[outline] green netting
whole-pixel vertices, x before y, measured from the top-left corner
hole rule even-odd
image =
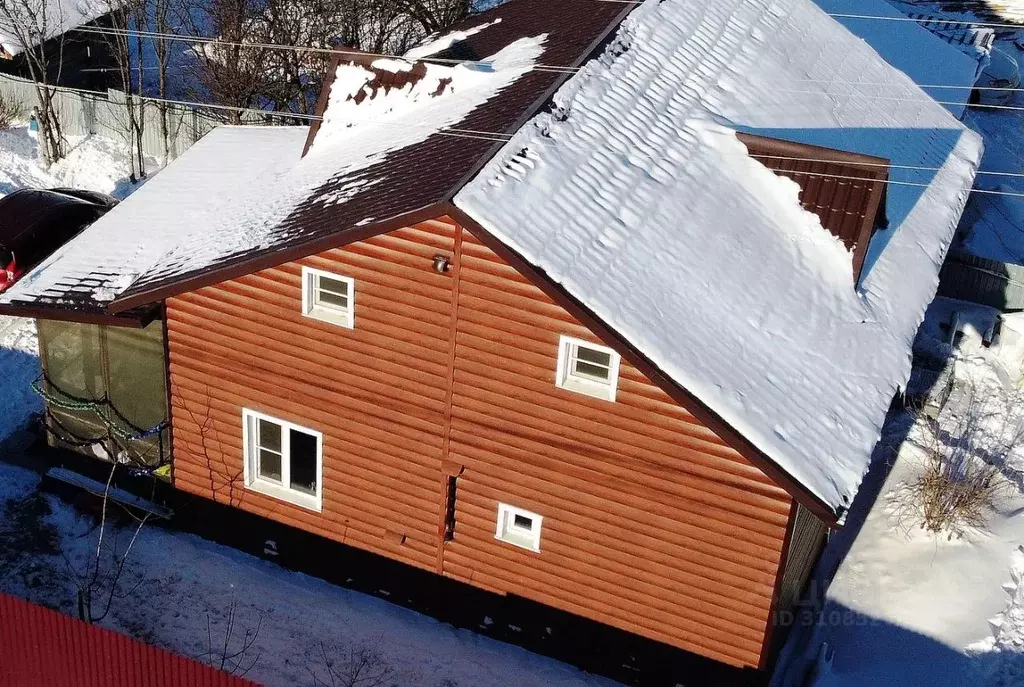
[[[44,380],[34,385],[47,402],[47,423],[52,442],[91,455],[117,456],[120,461],[155,468],[169,460],[166,438],[167,406],[162,325],[157,322],[142,330],[40,320],[39,325],[40,344],[44,359]]]

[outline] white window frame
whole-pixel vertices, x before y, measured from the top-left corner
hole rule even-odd
[[[593,397],[614,402],[616,397],[621,356],[617,352],[608,347],[565,335],[560,335],[559,348],[556,375],[556,385],[561,388]],[[576,351],[581,347],[608,354],[610,358],[608,382],[601,382],[581,375],[573,374],[573,363],[576,359]]]
[[[314,511],[322,512],[323,475],[323,436],[321,432],[246,408],[242,409],[244,482],[247,489]],[[314,436],[316,440],[316,494],[310,494],[289,488],[291,467],[290,444],[290,433],[292,429]],[[261,419],[281,426],[281,468],[282,478],[280,484],[270,480],[260,477],[257,468],[258,452],[252,430]]]
[[[307,317],[349,328],[354,328],[355,296],[355,282],[353,278],[318,269],[302,266],[302,314]],[[320,289],[319,280],[322,277],[346,283],[348,290],[347,296],[348,306],[345,310],[337,306],[318,302],[317,296]]]
[[[539,553],[543,516],[530,511],[503,503],[498,503],[495,538],[509,544],[528,550]],[[528,530],[515,524],[515,515],[518,515],[532,519],[532,527]]]

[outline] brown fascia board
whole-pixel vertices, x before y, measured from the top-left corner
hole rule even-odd
[[[769,478],[830,527],[838,527],[838,515],[825,502],[794,478],[699,399],[674,381],[628,341],[542,271],[510,248],[458,207],[451,203],[443,212],[467,228],[484,244],[526,277],[582,323],[601,340],[614,349],[691,414],[719,436],[749,462],[763,471]]]
[[[310,256],[328,250],[340,247],[421,222],[438,218],[446,214],[446,205],[438,203],[427,206],[418,210],[364,226],[332,233],[313,240],[277,250],[255,253],[250,257],[216,267],[187,278],[160,282],[135,292],[128,293],[111,302],[107,309],[109,314],[114,315],[139,307],[160,302],[168,298]]]
[[[337,69],[340,63],[341,57],[341,53],[333,53],[330,58],[325,77],[315,108],[313,121],[310,126],[308,135],[303,148],[302,157],[305,157],[313,143],[322,123],[322,119],[328,103],[331,89],[336,78]]]
[[[147,311],[137,316],[127,315],[116,315],[100,312],[81,311],[56,307],[22,305],[1,305],[0,310],[0,315],[6,315],[37,319],[123,327],[140,329],[145,327],[157,318],[157,312],[155,308]]]

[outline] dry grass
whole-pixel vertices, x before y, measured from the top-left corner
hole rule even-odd
[[[949,393],[943,396],[937,417],[924,410],[918,413],[912,440],[924,456],[918,480],[908,486],[905,515],[912,511],[916,526],[933,533],[947,534],[948,538],[961,537],[970,529],[982,529],[997,506],[1002,492],[1008,485],[1006,476],[1017,472],[1008,465],[1011,455],[1024,444],[1024,423],[1018,396],[991,384],[976,384],[972,379],[961,379]]]
[[[23,104],[0,94],[0,131],[8,130],[13,125],[21,121],[26,117],[27,111]]]
[[[1001,484],[998,469],[968,454],[946,450],[932,453],[928,458],[924,471],[915,486],[921,517],[921,527],[933,533],[947,533],[949,538],[962,536],[968,528],[983,528],[995,506]]]

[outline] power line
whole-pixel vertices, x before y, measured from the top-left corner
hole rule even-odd
[[[283,44],[228,41],[213,37],[112,28],[83,26],[73,30],[80,32],[102,35],[134,36],[209,45],[298,52],[309,52],[327,55],[365,56],[411,62],[421,62],[454,65],[464,64],[491,67],[495,64],[487,60],[464,60],[430,57],[412,58],[386,53],[374,53],[352,50]],[[855,96],[868,99],[910,102],[934,102],[944,105],[964,105],[964,102],[901,98],[881,95],[852,93],[836,94],[813,91],[790,90],[780,92],[837,97],[850,97]],[[931,84],[915,84],[920,88],[934,89],[1012,92],[1024,92],[1024,88]],[[839,81],[824,79],[800,79],[799,82],[843,85],[850,86],[905,87],[904,84],[890,83]],[[575,67],[539,63],[531,65],[531,70],[565,74],[575,74],[581,71],[582,67]],[[1024,110],[1024,108],[1004,105],[982,105],[987,108]],[[633,3],[638,0],[594,0],[601,2],[626,2]],[[513,64],[508,68],[518,68],[523,65]]]
[[[451,58],[436,58],[429,56],[418,58],[410,58],[397,54],[367,52],[341,48],[327,48],[315,46],[301,46],[286,44],[229,41],[213,37],[110,27],[82,26],[72,30],[77,32],[124,37],[128,36],[161,39],[170,41],[255,49],[280,50],[295,52],[358,57],[373,57],[381,59],[391,59],[413,63],[423,62],[450,65],[473,65],[493,68],[495,63],[485,60],[463,60]],[[579,68],[558,65],[532,64],[531,68],[537,71],[572,74],[578,72]],[[511,64],[510,69],[521,65]]]
[[[923,16],[918,18],[903,16],[898,17],[866,14],[842,13],[832,13],[826,12],[827,15],[836,18],[843,18],[916,23],[923,24],[945,24],[963,27],[990,28],[997,28],[1017,30],[1024,29],[1024,24],[984,22],[980,22],[929,16]],[[636,5],[644,4],[646,0],[594,0],[600,2]]]
[[[879,163],[875,163],[864,161],[842,161],[841,164],[847,166],[906,170],[934,172],[941,172],[943,168],[922,166]],[[818,159],[750,153],[750,156],[759,159],[765,159],[811,163],[836,164],[837,160]],[[1003,172],[978,170],[978,174],[1018,178],[1024,178],[1024,173]],[[794,173],[804,173],[797,170],[790,170]]]
[[[263,110],[256,108],[243,108],[227,105],[217,105],[190,101],[156,98],[145,96],[133,96],[144,101],[199,108],[205,108],[224,111],[250,113],[264,116],[309,121],[324,121],[321,116]],[[452,127],[436,129],[427,125],[421,125],[440,135],[502,143],[509,143],[513,135],[496,132],[467,129],[459,129]],[[929,188],[930,184],[903,181],[867,179],[863,177],[820,172],[808,172],[792,170],[791,173],[807,176],[924,188]],[[834,160],[829,160],[749,154],[753,158],[788,160],[810,163],[834,163]],[[969,193],[1019,198],[1024,198],[1024,193],[1012,192],[984,189],[971,189]],[[365,120],[338,120],[347,123],[360,123],[409,128],[416,128],[417,125],[401,122],[376,122]],[[81,93],[96,96],[106,96],[103,92],[58,86],[48,86],[51,90]],[[941,168],[918,167],[907,165],[884,165],[890,168],[918,169],[922,171],[941,171]],[[1024,174],[1004,172],[983,172],[987,174],[1011,177],[1024,177]],[[856,162],[848,164],[863,166],[884,166],[880,163]],[[550,142],[555,145],[561,144]]]

